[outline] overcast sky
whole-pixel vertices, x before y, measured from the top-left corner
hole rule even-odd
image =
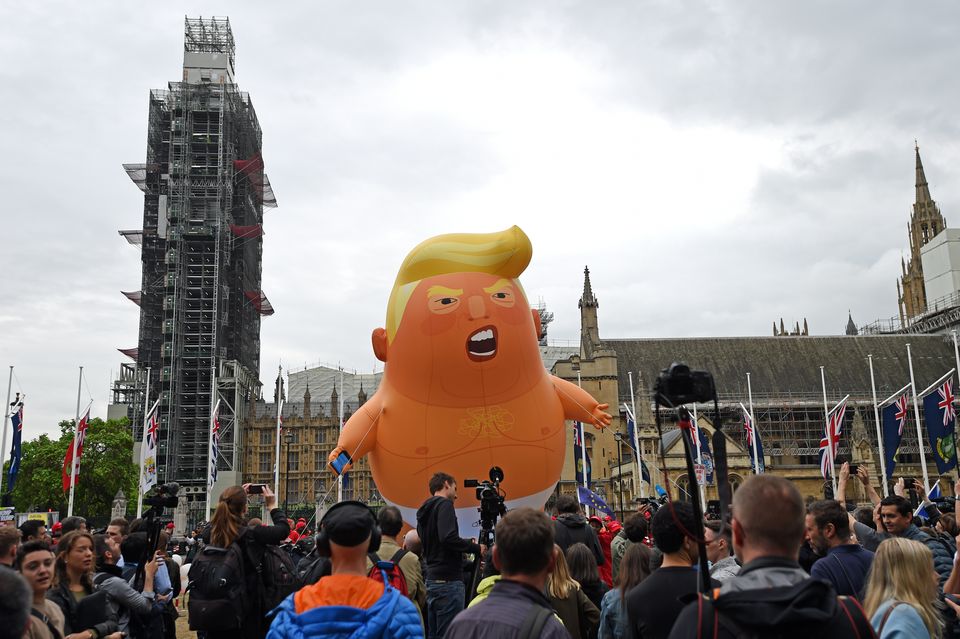
[[[181,77],[184,15],[229,15],[237,45],[237,82],[251,95],[262,125],[266,166],[280,206],[265,215],[263,286],[277,313],[263,320],[261,378],[268,385],[277,370],[324,362],[373,371],[370,331],[384,322],[386,299],[398,266],[409,249],[428,236],[449,232],[487,232],[518,224],[531,236],[535,255],[522,280],[533,303],[542,298],[557,317],[549,332],[557,340],[577,340],[583,267],[590,266],[603,337],[769,335],[773,320],[808,321],[813,335],[842,333],[849,308],[858,324],[896,315],[896,285],[914,191],[914,140],[918,138],[932,193],[949,222],[960,221],[960,85],[956,81],[960,4],[943,2],[635,2],[500,2],[437,0],[430,2],[85,2],[0,3],[0,180],[5,240],[0,256],[4,305],[0,312],[0,378],[15,364],[14,390],[27,392],[26,438],[74,416],[78,365],[87,372],[82,400],[94,399],[94,415],[105,416],[109,385],[124,358],[116,349],[137,346],[138,308],[119,293],[141,287],[139,252],[115,233],[141,225],[143,197],[119,166],[145,159],[148,91]]]

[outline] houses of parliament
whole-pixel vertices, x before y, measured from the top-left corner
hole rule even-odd
[[[578,307],[580,318],[580,346],[563,347],[540,343],[544,364],[554,375],[580,384],[614,415],[613,425],[602,431],[587,428],[586,445],[592,471],[592,487],[614,510],[631,510],[634,498],[653,494],[656,485],[682,500],[696,487],[687,486],[682,443],[672,414],[664,414],[661,429],[656,426],[651,388],[659,372],[675,361],[713,374],[719,399],[719,416],[711,406],[698,406],[699,424],[711,435],[719,424],[726,437],[729,479],[734,489],[752,472],[745,439],[741,404],[748,405],[747,376],[749,372],[755,419],[763,442],[765,470],[792,480],[804,495],[822,497],[829,483],[820,475],[819,444],[826,428],[820,366],[828,369],[827,401],[831,407],[849,393],[838,458],[868,466],[875,485],[880,483],[878,433],[868,358],[872,358],[878,399],[884,399],[911,381],[906,352],[910,343],[917,388],[923,389],[957,365],[950,331],[960,323],[960,302],[954,285],[945,285],[945,274],[953,275],[952,251],[957,250],[956,269],[960,280],[960,233],[954,237],[931,194],[917,147],[915,161],[915,197],[908,225],[909,255],[896,282],[898,318],[857,328],[849,314],[843,335],[810,335],[805,320],[790,332],[774,324],[773,335],[756,337],[689,337],[679,338],[611,337],[603,333],[600,301],[605,294],[603,282],[593,281],[586,267]],[[320,508],[336,500],[335,481],[326,467],[327,455],[335,447],[341,412],[345,420],[375,391],[381,376],[348,374],[331,367],[320,366],[289,373],[289,393],[278,378],[274,400],[289,397],[281,412],[284,434],[280,458],[280,501]],[[277,408],[262,398],[252,406],[243,429],[243,481],[273,483]],[[912,412],[897,457],[897,476],[920,476],[920,445]],[[382,505],[365,460],[360,460],[343,489],[344,497]],[[640,452],[650,473],[649,481],[637,481],[632,448],[627,443],[626,412],[635,404]],[[575,493],[575,464],[571,423],[558,492]],[[866,500],[859,482],[850,482],[848,498]],[[716,498],[716,486],[705,486],[707,499]],[[924,264],[931,264],[944,273],[924,273]],[[938,476],[928,452],[930,478]],[[952,484],[943,486],[943,494],[952,494]],[[927,297],[952,288],[951,294]]]

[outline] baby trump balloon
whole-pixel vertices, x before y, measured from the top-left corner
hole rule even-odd
[[[461,534],[466,537],[477,536],[478,504],[473,491],[462,489],[464,479],[486,479],[492,466],[502,467],[507,508],[526,506],[541,508],[559,480],[564,458],[565,420],[579,420],[604,428],[612,418],[592,396],[573,384],[548,374],[542,362],[538,342],[540,324],[538,312],[530,306],[518,278],[531,261],[531,240],[516,226],[498,233],[442,235],[428,239],[412,250],[403,262],[388,301],[385,327],[373,330],[373,352],[385,365],[382,382],[374,395],[348,420],[330,457],[331,463],[345,450],[353,460],[368,454],[373,478],[384,500],[400,508],[406,522],[414,526],[416,510],[429,495],[428,481],[435,472],[442,471],[456,478],[460,491],[455,503]]]

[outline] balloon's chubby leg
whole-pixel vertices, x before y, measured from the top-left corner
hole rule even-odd
[[[565,419],[587,422],[599,428],[609,426],[612,420],[612,416],[606,412],[609,404],[600,404],[588,393],[576,385],[570,382],[555,376],[550,376],[556,390],[563,409]]]
[[[345,450],[350,456],[351,460],[357,460],[373,450],[377,441],[377,427],[382,409],[382,401],[377,392],[358,410],[351,416],[344,426],[340,434],[337,447],[333,449],[328,457],[328,462],[332,462]],[[349,471],[352,467],[352,463],[344,467],[343,472]]]

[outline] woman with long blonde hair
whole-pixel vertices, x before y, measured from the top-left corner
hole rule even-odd
[[[938,575],[934,568],[932,552],[923,543],[899,537],[893,537],[882,542],[876,552],[868,578],[864,607],[879,638],[892,637],[912,638],[941,637],[943,626],[936,606]]]
[[[122,635],[118,630],[117,620],[110,612],[105,592],[96,594],[103,600],[93,606],[94,598],[84,604],[85,600],[95,593],[93,578],[95,563],[93,536],[84,530],[74,530],[63,535],[58,542],[54,571],[54,586],[48,593],[46,597],[59,606],[64,615],[64,629],[67,634],[65,639],[121,639]],[[99,608],[102,604],[102,619],[89,627],[81,627],[81,608]],[[86,619],[91,619],[90,614],[85,614]]]
[[[559,546],[555,545],[554,551],[556,556],[554,570],[548,577],[546,588],[548,596],[555,610],[573,639],[590,639],[595,636],[600,617],[600,611],[590,600],[581,588],[579,583],[572,578],[563,551]]]

